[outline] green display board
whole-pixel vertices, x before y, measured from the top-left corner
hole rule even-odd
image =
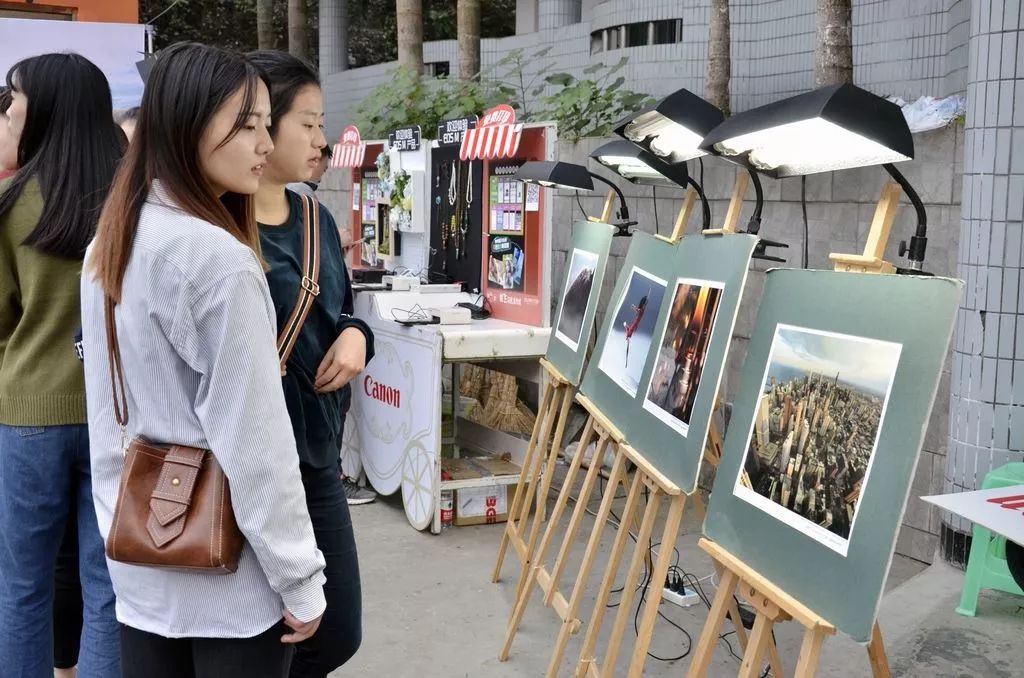
[[[962,286],[960,281],[938,278],[779,269],[768,273],[704,527],[704,534],[860,643],[869,640],[947,350]]]
[[[625,436],[626,441],[668,478],[688,493],[695,489],[713,407],[756,237],[744,234],[720,236],[689,235],[675,245],[643,234],[637,234],[623,263],[599,339],[583,381],[582,391]]]
[[[546,355],[546,359],[568,380],[575,386],[579,385],[587,352],[593,332],[594,320],[606,272],[613,230],[610,225],[598,222],[581,221],[574,223],[572,243],[567,256],[563,283]]]

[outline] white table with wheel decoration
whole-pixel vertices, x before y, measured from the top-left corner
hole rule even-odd
[[[472,362],[542,387],[543,376],[538,361],[546,352],[550,330],[494,318],[474,320],[469,324],[451,325],[430,324],[406,326],[396,321],[410,318],[410,313],[422,309],[450,308],[461,302],[475,303],[479,295],[449,292],[432,294],[426,286],[419,291],[363,291],[356,294],[355,313],[374,329],[376,356],[353,384],[352,408],[348,414],[341,453],[345,473],[356,478],[364,471],[376,491],[387,496],[401,489],[405,511],[410,524],[419,531],[429,527],[435,535],[441,531],[441,491],[516,485],[519,472],[463,479],[442,480],[442,449],[450,449],[454,458],[477,455],[506,458],[520,465],[529,440],[490,428],[462,416],[459,365]],[[444,400],[451,402],[451,428],[443,431]],[[451,386],[446,394],[444,384],[450,378]],[[497,467],[509,470],[513,467],[498,463]]]

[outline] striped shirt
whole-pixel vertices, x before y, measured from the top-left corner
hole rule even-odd
[[[283,397],[276,350],[274,310],[262,269],[253,251],[223,230],[177,209],[167,192],[155,181],[141,215],[116,315],[130,412],[129,435],[213,450],[230,483],[234,513],[246,540],[237,573],[225,575],[182,572],[107,561],[117,600],[117,618],[127,626],[168,637],[250,637],[262,633],[282,618],[282,607],[304,622],[324,613],[324,559],[315,542],[301,482],[296,444]],[[109,534],[123,465],[120,431],[115,421],[105,333],[103,291],[86,268],[82,278],[82,323],[94,502],[103,539]]]

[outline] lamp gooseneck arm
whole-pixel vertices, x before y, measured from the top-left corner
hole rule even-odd
[[[709,203],[701,186],[696,180],[689,176],[687,176],[687,183],[695,189],[702,203],[703,219],[703,229],[706,230],[711,227],[711,216]]]
[[[617,195],[620,206],[620,218],[628,221],[629,217],[628,209],[622,192],[616,184],[595,173],[588,172],[592,178],[602,182],[610,186]]]
[[[755,235],[759,232],[762,216],[763,203],[764,203],[762,186],[757,172],[748,168],[748,172],[755,190],[755,207],[747,226],[747,232]]]
[[[909,248],[901,241],[900,252],[901,256],[905,252],[910,262],[910,269],[921,270],[923,266],[927,242],[926,232],[927,228],[927,215],[924,205],[916,191],[900,171],[892,163],[886,163],[882,165],[890,175],[900,186],[911,202],[915,209],[917,217],[917,224],[915,232],[910,241]]]

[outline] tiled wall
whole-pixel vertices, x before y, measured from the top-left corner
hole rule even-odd
[[[1024,81],[1024,32],[1020,31],[1021,0],[973,2],[971,10],[967,91],[970,104],[966,121],[963,178],[963,206],[957,257],[959,276],[967,282],[958,320],[952,364],[949,451],[944,490],[951,491],[977,488],[990,469],[1012,461],[1021,461],[1024,440],[1024,308],[1020,292],[1022,268],[1022,219],[1024,215]],[[942,518],[956,530],[969,531],[969,524],[950,514]]]

